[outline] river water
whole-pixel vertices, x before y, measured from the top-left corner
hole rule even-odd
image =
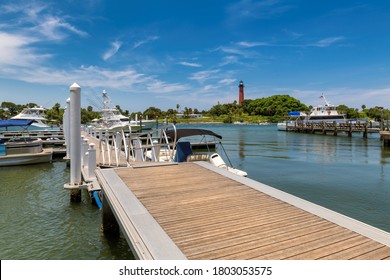
[[[235,168],[246,170],[248,177],[390,232],[390,148],[383,148],[378,135],[370,135],[368,139],[363,139],[361,135],[355,135],[351,138],[344,136],[327,136],[278,131],[275,125],[241,125],[210,124],[206,125],[191,125],[191,127],[209,129],[223,136],[222,141],[229,158]],[[81,203],[71,203],[68,191],[63,189],[63,185],[69,182],[69,169],[64,161],[57,160],[50,164],[43,164],[20,167],[0,167],[0,259],[36,259],[40,260],[59,259],[73,259],[77,260],[92,259],[133,259],[128,244],[122,235],[114,239],[107,239],[100,230],[101,212],[89,199],[85,192]]]

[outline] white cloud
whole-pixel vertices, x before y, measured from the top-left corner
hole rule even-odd
[[[194,80],[200,83],[204,83],[207,80],[219,78],[217,74],[221,71],[218,69],[214,69],[216,70],[208,70],[196,72],[192,74],[189,78],[190,80]]]
[[[0,32],[0,64],[2,67],[7,66],[31,66],[36,63],[40,63],[45,58],[49,57],[49,55],[42,55],[36,54],[32,48],[29,48],[29,45],[37,41],[37,39],[33,37],[27,37],[23,35],[13,34],[2,32]]]
[[[69,23],[66,19],[67,17],[60,16],[53,14],[49,10],[49,5],[34,2],[29,3],[4,5],[0,7],[3,14],[14,14],[15,18],[7,25],[10,28],[18,28],[20,33],[33,34],[37,37],[41,37],[41,40],[56,40],[54,41],[62,40],[67,37],[69,33],[72,33],[82,37],[88,36],[88,34]]]
[[[313,44],[311,44],[311,46],[322,47],[328,47],[338,42],[345,40],[345,38],[341,36],[337,37],[331,37],[320,40]]]
[[[254,0],[242,0],[233,4],[228,7],[229,21],[234,22],[238,20],[247,19],[262,19],[271,18],[277,15],[283,14],[284,13],[292,8],[292,6],[284,4],[283,1],[277,0],[262,0],[258,1]]]
[[[147,84],[147,89],[149,92],[158,93],[169,93],[181,91],[185,91],[189,89],[189,86],[184,85],[176,83],[174,83],[172,84],[157,80],[152,81]]]
[[[219,65],[220,67],[231,64],[239,64],[240,62],[237,56],[226,56],[222,58],[222,61]]]
[[[111,43],[111,48],[104,53],[103,55],[103,59],[106,60],[110,59],[113,56],[117,53],[122,45],[122,42],[118,41],[115,41]]]
[[[243,47],[252,48],[250,47],[264,46],[268,46],[269,44],[270,43],[262,42],[254,42],[240,41],[242,42],[238,42],[237,45]]]
[[[185,62],[178,62],[177,64],[190,67],[202,67],[202,65],[197,63]]]
[[[10,78],[35,84],[48,85],[70,85],[76,80],[81,86],[95,88],[111,88],[125,92],[166,93],[188,90],[190,86],[177,83],[168,83],[151,76],[140,73],[131,68],[120,70],[115,70],[93,66],[82,66],[80,68],[67,70],[55,69],[40,66],[19,68],[4,68],[0,73],[0,77]]]
[[[248,53],[240,48],[238,48],[227,46],[221,46],[217,48],[216,47],[215,51],[222,51],[220,52],[231,54],[243,56],[249,56]]]
[[[236,80],[237,79],[226,78],[221,80],[217,83],[225,85],[229,85],[235,82]]]
[[[323,93],[326,98],[331,104],[339,105],[343,104],[351,108],[357,108],[360,110],[363,104],[370,108],[371,107],[379,106],[390,103],[390,88],[381,88],[377,89],[363,88],[331,88],[324,90],[311,90],[289,89],[280,89],[275,91],[289,94],[295,98],[299,99],[303,104],[315,106],[323,104],[323,100],[319,98]]]
[[[143,45],[148,43],[159,39],[159,36],[150,36],[142,40],[138,41],[134,43],[133,48],[135,49]]]

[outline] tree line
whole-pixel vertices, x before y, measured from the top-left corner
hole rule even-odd
[[[130,117],[135,120],[136,114],[138,118],[161,119],[166,119],[170,122],[174,122],[178,121],[177,114],[182,114],[185,119],[189,119],[192,114],[201,114],[206,118],[214,120],[226,122],[254,120],[273,122],[285,119],[287,115],[290,111],[300,111],[308,113],[312,107],[304,104],[298,100],[288,95],[275,95],[267,97],[251,100],[251,99],[244,100],[241,106],[236,102],[225,104],[218,103],[207,110],[200,111],[195,108],[185,107],[183,108],[178,104],[173,108],[164,111],[156,107],[152,106],[143,111],[135,112],[130,113],[128,110],[124,110],[118,105],[115,107],[124,115]],[[348,119],[359,119],[366,118],[378,121],[390,119],[390,110],[379,106],[368,108],[363,104],[360,111],[358,108],[350,108],[345,105],[339,105],[338,108],[339,113],[345,114]],[[0,119],[8,119],[21,112],[23,108],[38,106],[35,103],[17,104],[10,102],[2,102],[0,108]],[[65,110],[58,102],[54,106],[46,111],[46,117],[51,123],[62,124],[62,117]],[[81,119],[82,123],[90,123],[92,120],[100,118],[100,112],[94,111],[92,105],[81,109]]]

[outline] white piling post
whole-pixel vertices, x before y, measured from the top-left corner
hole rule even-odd
[[[88,165],[88,148],[89,150],[88,140],[86,139],[84,139],[82,143],[83,147],[83,156],[82,154],[83,162],[83,166],[87,167]]]
[[[77,185],[81,184],[81,133],[80,129],[81,125],[81,90],[80,86],[75,82],[70,88],[70,144],[71,142],[70,153],[71,160],[70,167],[70,185]]]
[[[66,154],[65,159],[69,159],[70,157],[70,115],[70,99],[69,97],[66,101],[66,108],[65,112],[63,116],[63,129],[64,133],[66,150]]]
[[[81,162],[81,169],[84,165],[84,155],[83,157],[84,153],[84,136],[81,136],[80,143],[80,152],[81,158],[80,156]]]
[[[84,138],[83,137],[82,144],[82,166],[86,167],[88,163],[88,157],[87,155],[89,147],[88,140]]]
[[[95,178],[95,176],[94,172],[96,168],[96,151],[95,146],[92,142],[90,145],[89,143],[88,156],[88,176],[90,180],[94,178]]]

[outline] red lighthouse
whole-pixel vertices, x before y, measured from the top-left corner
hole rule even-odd
[[[244,99],[244,85],[243,81],[240,81],[239,86],[239,105],[242,105],[242,103]]]

